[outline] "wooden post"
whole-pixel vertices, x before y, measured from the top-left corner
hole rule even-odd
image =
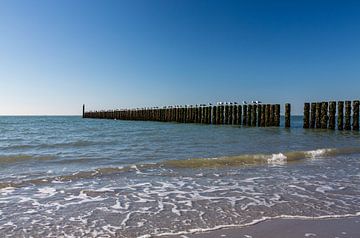
[[[257,105],[254,104],[253,106],[252,113],[252,119],[251,126],[256,127],[257,125]]]
[[[327,129],[328,119],[328,102],[322,102],[321,115],[321,128],[323,129]]]
[[[286,103],[285,106],[285,128],[290,128],[291,122],[291,105],[290,103]]]
[[[270,104],[266,104],[265,107],[265,126],[270,126]]]
[[[248,105],[248,108],[247,117],[248,115],[247,124],[249,126],[253,125],[251,124],[252,120],[252,114],[253,106],[252,105]]]
[[[230,105],[229,108],[229,113],[228,124],[233,124],[233,116],[234,118],[233,112],[234,108],[233,110],[234,106],[232,105]]]
[[[211,124],[211,108],[213,107],[209,106],[206,106],[206,124]]]
[[[206,108],[205,106],[203,109],[203,114],[202,115],[203,119],[202,120],[204,124],[207,124],[208,114],[207,106]]]
[[[308,103],[304,103],[304,109],[303,124],[303,128],[309,128],[310,124],[309,126],[309,121],[310,115],[309,117],[310,109],[310,104]]]
[[[83,104],[82,118],[85,118],[85,104]]]
[[[262,105],[261,108],[261,120],[260,125],[261,127],[265,127],[266,125],[266,105]]]
[[[343,130],[343,124],[344,120],[343,116],[344,110],[344,103],[343,101],[339,101],[338,104],[338,130]]]
[[[233,107],[233,119],[232,123],[233,125],[237,125],[238,123],[238,107],[239,106],[235,105]]]
[[[315,114],[316,110],[316,103],[311,103],[311,114],[310,118],[311,116],[310,123],[310,128],[315,128],[316,112]]]
[[[353,130],[358,131],[359,131],[359,100],[355,100],[354,102],[353,100]]]
[[[260,127],[261,127],[261,123],[262,117],[261,118],[262,114],[262,105],[260,104],[258,105],[257,106],[257,111],[258,109],[257,118],[257,126]]]
[[[335,101],[331,101],[329,104],[329,127],[327,128],[334,130],[335,128],[336,111],[336,103]]]
[[[220,124],[220,107],[218,106],[216,106],[216,124]]]
[[[316,120],[315,125],[316,123],[316,128],[321,128],[321,117],[322,119],[321,112],[321,103],[316,103]]]
[[[238,105],[238,111],[237,109],[238,113],[238,120],[237,124],[240,125],[241,125],[242,119],[242,106],[240,105]]]
[[[200,111],[199,116],[199,123],[203,123],[204,117],[204,107],[200,106],[199,109],[199,113]]]
[[[220,124],[224,124],[224,106],[221,106],[219,107],[220,111]]]
[[[224,124],[229,124],[229,106],[227,105],[225,105],[225,111]]]
[[[200,123],[201,113],[200,109],[197,105],[195,109],[196,111],[195,123]]]
[[[216,119],[216,106],[214,106],[212,107],[212,111],[211,116],[212,114],[211,124],[217,124],[216,121],[217,117]]]
[[[277,127],[281,126],[280,125],[280,104],[276,104],[275,107],[275,118],[274,123],[276,124],[273,124]]]
[[[243,123],[242,123],[244,127],[245,125],[246,127],[248,118],[247,113],[247,105],[243,105]]]
[[[344,129],[347,130],[351,130],[351,101],[345,101],[345,124]]]
[[[203,122],[204,124],[208,124],[208,107],[206,106],[204,106],[203,113]]]
[[[268,122],[269,126],[272,126],[273,125],[273,121],[274,117],[273,119],[273,113],[272,108],[273,110],[271,103],[269,106],[269,117]]]
[[[274,126],[275,124],[275,104],[271,104],[273,105],[270,105],[270,123],[269,121],[270,126]]]

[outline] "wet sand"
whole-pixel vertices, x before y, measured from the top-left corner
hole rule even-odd
[[[237,228],[222,229],[214,231],[201,233],[177,236],[173,236],[171,237],[188,238],[213,238],[217,237],[234,238],[304,238],[308,237],[313,238],[313,237],[320,238],[360,238],[360,217],[349,217],[347,218],[340,218],[313,220],[291,219],[277,219],[265,221],[252,226]]]

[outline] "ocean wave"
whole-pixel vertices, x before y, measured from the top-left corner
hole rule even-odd
[[[185,160],[170,160],[163,162],[164,166],[178,168],[205,168],[222,167],[241,166],[252,165],[271,164],[275,165],[282,164],[299,161],[307,159],[325,158],[329,157],[349,154],[360,153],[360,148],[321,148],[323,149],[318,149],[306,151],[300,151],[282,152],[270,154],[247,154],[232,156],[227,156],[211,158],[196,158]]]
[[[71,174],[55,176],[56,177],[43,177],[35,179],[25,180],[14,182],[0,182],[0,188],[8,186],[21,187],[31,184],[45,184],[55,182],[62,182],[106,176],[113,174],[128,172],[139,174],[145,174],[147,169],[159,169],[163,168],[168,169],[187,169],[212,168],[245,166],[268,165],[283,165],[287,163],[299,162],[308,159],[328,158],[343,155],[360,153],[360,148],[323,148],[319,149],[306,151],[300,151],[284,152],[269,154],[246,154],[235,156],[229,156],[210,158],[197,158],[182,160],[167,160],[157,163],[140,164],[134,165],[115,167],[102,167],[86,171],[79,171]],[[54,157],[48,156],[40,156],[16,155],[14,156],[0,156],[0,163],[8,163],[26,160],[36,159],[37,160],[49,160]],[[71,160],[72,163],[77,160]]]

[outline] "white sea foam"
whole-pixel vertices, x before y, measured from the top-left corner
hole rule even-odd
[[[14,192],[15,190],[15,188],[10,186],[10,187],[1,188],[0,191],[0,193],[2,196],[6,196]]]
[[[280,153],[276,154],[272,154],[272,156],[267,159],[268,164],[277,165],[282,165],[286,163],[287,159],[287,158],[284,154]]]
[[[39,187],[37,196],[40,197],[44,198],[45,197],[50,197],[55,195],[56,193],[56,189],[51,187],[43,187],[45,188],[40,188]]]
[[[333,151],[333,149],[318,149],[314,150],[311,150],[304,153],[309,157],[313,159],[317,158],[322,157],[327,153]]]
[[[333,188],[327,185],[323,185],[318,187],[314,190],[318,191],[316,192],[325,193],[328,191],[334,190],[333,189]]]
[[[264,221],[282,218],[287,219],[299,219],[306,220],[323,219],[340,218],[355,217],[360,216],[360,212],[357,212],[353,214],[335,215],[327,215],[314,217],[306,216],[301,216],[281,215],[273,217],[263,217],[259,219],[256,219],[248,223],[242,224],[238,224],[218,225],[211,228],[194,228],[187,231],[181,231],[172,233],[170,232],[166,232],[157,234],[155,235],[159,237],[164,236],[182,235],[198,233],[205,232],[213,231],[226,228],[238,228],[245,227],[257,224]],[[147,235],[149,236],[143,236],[146,237],[151,237],[151,235]]]

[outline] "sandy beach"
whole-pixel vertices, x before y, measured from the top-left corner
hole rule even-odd
[[[356,238],[360,237],[360,217],[348,217],[346,218],[320,219],[309,220],[295,219],[278,219],[270,220],[258,223],[258,224],[246,227],[222,229],[214,231],[194,234],[174,236],[170,236],[168,237],[191,238],[212,238],[216,237],[237,238],[302,238],[306,237],[327,238]]]

